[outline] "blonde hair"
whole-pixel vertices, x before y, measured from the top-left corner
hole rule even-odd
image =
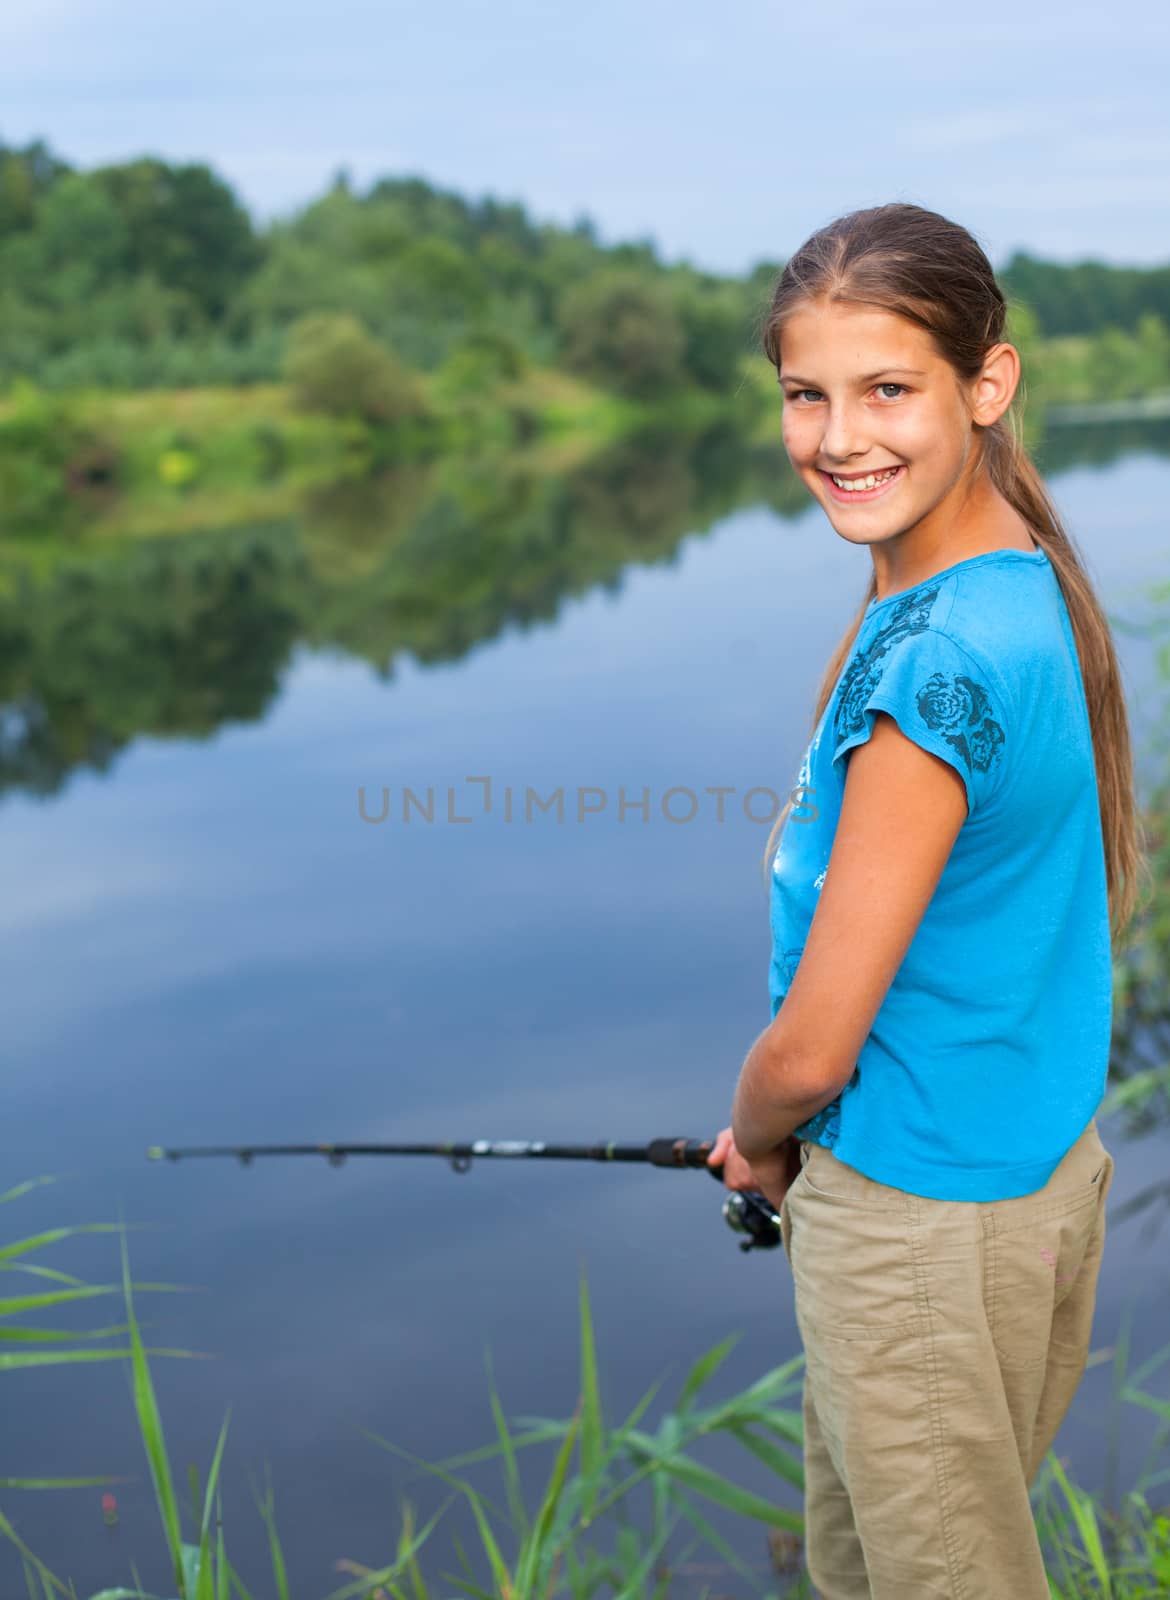
[[[848,213],[812,235],[782,268],[759,330],[763,351],[778,371],[783,320],[802,302],[820,298],[872,305],[904,317],[927,331],[961,379],[970,381],[981,370],[988,349],[1003,340],[1007,307],[985,252],[966,229],[936,213],[904,202]],[[996,423],[980,429],[983,463],[995,488],[1027,522],[1038,545],[1050,559],[1067,607],[1079,659],[1093,743],[1105,861],[1111,933],[1115,950],[1126,938],[1139,903],[1139,878],[1152,888],[1147,840],[1137,804],[1128,715],[1110,627],[1086,572],[1021,437],[1022,383],[1008,412]],[[876,576],[871,576],[867,592],[847,630],[833,652],[820,685],[811,726],[817,726],[858,636],[868,604],[877,596]],[[778,838],[794,802],[791,796],[770,832],[763,865],[768,876]]]

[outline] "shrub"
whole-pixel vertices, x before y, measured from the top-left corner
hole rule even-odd
[[[105,500],[117,487],[121,464],[116,446],[91,427],[78,421],[73,406],[23,383],[16,386],[12,405],[0,425],[0,534],[60,531],[75,521],[77,511],[96,499]]]
[[[523,376],[529,365],[525,354],[508,334],[492,329],[482,329],[469,334],[454,348],[438,374],[440,392],[451,397],[477,396],[488,392],[498,384],[515,380]]]
[[[572,369],[626,395],[642,399],[657,398],[682,381],[686,337],[678,306],[668,287],[651,282],[640,272],[619,269],[587,278],[566,292],[559,310],[565,362]]]
[[[417,377],[363,327],[355,317],[347,314],[320,313],[301,318],[290,331],[284,372],[300,408],[342,417],[356,417],[376,426],[390,426],[423,416],[427,407]]]

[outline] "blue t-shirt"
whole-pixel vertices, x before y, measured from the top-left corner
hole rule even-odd
[[[830,1104],[794,1131],[876,1181],[929,1198],[988,1202],[1040,1189],[1093,1117],[1105,1090],[1112,1026],[1112,961],[1104,855],[1092,742],[1080,668],[1064,597],[1046,553],[1008,549],[962,560],[910,590],[870,602],[857,639],[800,767],[796,803],[783,828],[772,869],[770,999],[774,1018],[795,974],[828,867],[843,796],[849,750],[869,739],[877,711],[889,712],[907,738],[949,763],[964,780],[969,810],[926,912],[872,1024],[850,1080]]]

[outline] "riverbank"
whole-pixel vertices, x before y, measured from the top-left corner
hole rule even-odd
[[[488,1387],[496,1439],[440,1463],[423,1460],[367,1428],[366,1441],[451,1490],[432,1514],[433,1495],[400,1496],[397,1538],[370,1530],[384,1544],[377,1563],[335,1558],[334,1569],[353,1580],[333,1589],[328,1600],[436,1595],[435,1555],[457,1553],[467,1581],[442,1577],[484,1600],[642,1595],[686,1578],[695,1550],[722,1582],[795,1600],[810,1593],[806,1564],[801,1389],[805,1356],[799,1350],[741,1391],[715,1397],[720,1371],[741,1336],[733,1332],[697,1357],[666,1411],[653,1407],[664,1378],[658,1378],[620,1423],[603,1397],[603,1371],[584,1268],[578,1284],[578,1383],[571,1416],[509,1423],[489,1367]],[[227,1553],[237,1545],[239,1496],[229,1492],[225,1518],[224,1462],[232,1418],[228,1410],[206,1469],[188,1465],[189,1507],[167,1442],[151,1356],[190,1361],[193,1349],[146,1348],[135,1302],[145,1293],[177,1286],[132,1283],[124,1230],[118,1225],[92,1224],[15,1240],[6,1253],[33,1256],[65,1235],[96,1231],[121,1233],[121,1282],[96,1285],[72,1277],[68,1289],[13,1304],[16,1311],[98,1295],[122,1295],[126,1324],[68,1334],[53,1328],[23,1329],[23,1353],[5,1358],[9,1367],[72,1366],[110,1359],[128,1364],[134,1415],[158,1513],[155,1527],[135,1526],[107,1556],[110,1579],[126,1568],[135,1588],[104,1589],[91,1600],[142,1597],[142,1578],[186,1600],[264,1593],[286,1600],[292,1591],[270,1467],[263,1495],[254,1494],[268,1549],[268,1574],[247,1571],[248,1589]],[[1170,1577],[1170,1508],[1146,1497],[1165,1477],[1162,1427],[1137,1482],[1115,1510],[1071,1481],[1055,1451],[1048,1451],[1030,1493],[1053,1600],[1146,1600]],[[51,1552],[36,1552],[2,1511],[0,1533],[21,1565],[29,1593],[76,1595],[64,1540]],[[1169,1345],[1135,1371],[1128,1367],[1129,1324],[1115,1347],[1090,1353],[1088,1366],[1112,1360],[1114,1418],[1123,1402],[1170,1417],[1168,1403],[1137,1385],[1167,1362]],[[119,1528],[123,1475],[8,1480],[3,1485],[10,1506],[13,1491],[105,1490],[100,1503],[107,1528]],[[476,1480],[485,1462],[502,1480],[504,1511]],[[532,1478],[528,1455],[551,1450],[546,1477]],[[11,1189],[0,1201],[19,1200],[50,1179],[41,1178]],[[462,1520],[471,1558],[451,1525]]]
[[[61,397],[21,384],[0,406],[0,538],[28,539],[161,535],[207,530],[290,515],[313,487],[367,477],[386,468],[453,457],[469,460],[504,453],[521,456],[536,470],[561,471],[652,425],[685,435],[723,420],[750,429],[762,403],[757,387],[745,382],[729,398],[693,388],[665,403],[651,404],[612,394],[568,373],[535,368],[475,399],[446,396],[436,384],[423,385],[421,412],[395,427],[299,406],[288,384],[140,391],[87,390]]]
[[[305,407],[289,384],[120,391],[89,389],[60,396],[21,383],[0,403],[0,542],[22,546],[84,544],[215,531],[294,516],[314,491],[410,466],[506,460],[537,475],[575,471],[623,442],[653,430],[685,439],[720,426],[737,432],[749,448],[781,448],[781,406],[774,369],[761,355],[744,356],[737,381],[725,394],[688,386],[666,400],[644,401],[612,393],[580,377],[550,368],[532,368],[475,396],[453,394],[437,379],[420,379],[418,410],[394,425]],[[1076,426],[1155,422],[1170,417],[1170,390],[1088,404],[1056,397],[1080,391],[1065,384],[1053,389],[1041,349],[1025,415],[1025,438],[1033,448],[1048,431]]]

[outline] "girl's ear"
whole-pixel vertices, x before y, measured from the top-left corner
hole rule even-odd
[[[1012,344],[1001,342],[991,347],[984,361],[982,372],[975,379],[971,387],[972,421],[981,426],[989,426],[998,420],[1008,408],[1015,394],[1020,378],[1021,366],[1018,352]]]

